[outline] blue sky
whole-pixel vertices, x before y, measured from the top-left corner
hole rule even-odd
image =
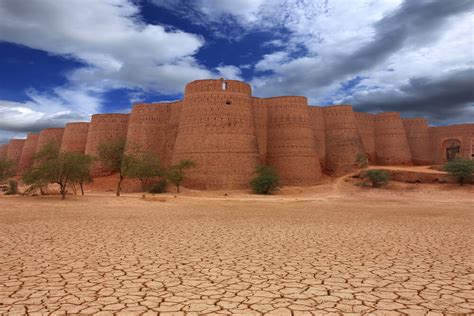
[[[250,82],[255,96],[306,95],[312,105],[350,103],[359,111],[400,111],[404,117],[424,116],[436,125],[474,121],[474,67],[473,2],[469,0],[357,0],[84,0],[0,0],[0,142],[51,126],[63,126],[66,122],[88,120],[91,114],[107,112],[128,112],[133,102],[151,102],[180,99],[186,83],[196,79],[225,77]]]

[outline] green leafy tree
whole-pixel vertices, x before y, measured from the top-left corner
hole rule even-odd
[[[185,159],[186,160],[182,160],[177,164],[172,166],[169,170],[167,174],[167,179],[176,186],[177,190],[177,193],[180,193],[180,189],[179,189],[182,182],[185,178],[185,170],[186,170],[195,166],[196,164],[195,162],[191,160]]]
[[[122,182],[127,176],[135,162],[135,157],[131,154],[126,153],[125,148],[125,138],[117,141],[107,141],[102,143],[98,145],[97,149],[98,153],[98,159],[104,168],[105,168],[112,172],[117,173],[119,177],[117,185],[116,194],[118,196],[120,196]]]
[[[84,189],[83,187],[85,183],[92,183],[93,179],[91,173],[91,168],[94,157],[80,153],[74,152],[66,153],[67,157],[68,155],[69,163],[75,166],[71,170],[71,182],[74,184],[78,184],[80,188],[82,196],[84,194]]]
[[[390,180],[390,174],[388,171],[384,170],[377,169],[373,169],[371,170],[367,170],[362,176],[362,178],[367,180],[371,182],[372,187],[378,187],[387,184]]]
[[[90,165],[92,158],[81,153],[71,152],[60,152],[58,143],[50,143],[43,146],[35,158],[35,162],[33,167],[26,171],[22,178],[24,183],[34,188],[42,188],[49,183],[54,183],[59,185],[62,199],[66,198],[68,184],[81,183],[90,173]]]
[[[14,176],[15,172],[15,163],[12,161],[6,158],[2,159],[0,159],[0,181],[4,181],[13,176]]]
[[[151,179],[158,177],[163,176],[163,172],[160,161],[154,153],[147,151],[137,154],[135,157],[127,175],[130,179],[131,178],[139,179],[142,185],[142,188],[145,192],[147,188]]]
[[[275,170],[269,166],[261,165],[256,168],[256,176],[251,180],[250,184],[252,189],[254,193],[261,194],[271,194],[279,188],[280,179],[277,174]]]
[[[474,174],[474,160],[462,159],[458,158],[448,162],[443,166],[443,170],[456,179],[461,186],[466,182],[473,178]]]

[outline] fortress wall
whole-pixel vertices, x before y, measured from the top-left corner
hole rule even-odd
[[[323,108],[319,106],[309,106],[311,125],[313,131],[315,148],[320,161],[320,165],[324,167],[325,165],[326,155],[325,132],[325,128]]]
[[[13,161],[16,165],[15,172],[18,173],[19,169],[19,164],[21,156],[25,141],[24,139],[11,139],[9,143],[7,150],[6,157],[9,160]]]
[[[355,116],[358,133],[361,140],[362,144],[365,154],[371,164],[375,162],[375,118],[373,114],[369,113],[358,112],[354,112]]]
[[[167,127],[169,123],[170,113],[170,103],[156,103],[148,104],[144,103],[134,105],[128,122],[127,143],[127,151],[147,151],[155,153],[162,162],[165,158],[166,134]]]
[[[259,163],[264,165],[267,164],[266,158],[267,156],[267,151],[268,133],[267,135],[268,127],[268,108],[265,102],[265,99],[257,98],[253,98],[253,115],[255,130],[257,141],[259,157]]]
[[[75,122],[71,123],[67,123],[65,128],[61,144],[60,150],[63,152],[75,152],[84,153],[86,147],[89,127],[90,123],[86,122]]]
[[[127,137],[129,114],[97,114],[92,116],[88,131],[87,142],[85,150],[85,154],[97,157],[97,148],[100,143],[111,141],[109,142],[125,141]],[[95,176],[100,176],[109,174],[109,171],[102,167],[99,162],[94,162],[92,169],[92,174]]]
[[[410,149],[404,127],[399,113],[395,112],[379,113],[375,115],[375,138],[376,160],[376,164],[387,165],[406,165],[412,163]]]
[[[433,153],[431,140],[429,135],[428,128],[427,120],[422,118],[412,118],[408,119],[402,119],[408,142],[412,158],[413,163],[416,165],[429,165],[433,163]]]
[[[0,160],[2,159],[6,159],[7,157],[8,144],[5,144],[0,146]]]
[[[306,97],[279,97],[266,99],[268,106],[268,133],[267,156],[267,163],[276,169],[283,185],[308,185],[315,184],[321,176],[321,172],[319,158],[316,152],[308,105]]]
[[[43,146],[49,143],[55,143],[59,146],[60,146],[62,139],[63,134],[64,132],[64,128],[48,128],[43,130],[39,132],[39,134],[36,153],[37,153],[41,150]]]
[[[18,173],[22,173],[33,165],[34,162],[37,149],[38,142],[39,136],[38,134],[29,133],[24,144],[23,148],[18,167]]]
[[[174,164],[183,159],[191,159],[198,164],[188,172],[188,179],[183,185],[203,189],[227,189],[246,188],[253,175],[258,159],[257,143],[252,114],[251,89],[249,85],[242,82],[227,80],[201,80],[192,82],[186,86],[186,92],[180,116],[179,126],[172,160]],[[223,83],[227,83],[226,90],[223,89]]]
[[[178,133],[180,120],[181,116],[181,112],[183,107],[183,101],[178,101],[169,104],[170,111],[169,112],[169,116],[168,123],[165,130],[165,139],[164,156],[162,162],[163,166],[167,168],[167,167],[171,166],[173,157],[174,149]]]
[[[434,127],[429,127],[428,131],[432,142],[433,153],[434,159],[434,163],[438,164],[442,164],[446,162],[446,147],[450,146],[450,140],[457,140],[460,144],[460,151],[459,156],[465,159],[474,159],[474,124],[459,124],[457,125]]]
[[[325,127],[326,151],[326,169],[336,175],[340,175],[348,172],[354,169],[356,162],[357,154],[364,153],[364,149],[358,133],[356,121],[352,106],[348,105],[337,105],[323,108]]]

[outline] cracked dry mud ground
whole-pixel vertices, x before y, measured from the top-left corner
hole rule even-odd
[[[457,203],[398,198],[376,199],[351,198],[303,199],[202,199],[189,197],[170,199],[166,202],[144,200],[136,196],[121,197],[87,196],[60,201],[55,197],[38,198],[16,197],[0,197],[0,314],[46,314],[51,313],[177,315],[227,314],[310,315],[348,313],[434,315],[444,313],[472,313],[474,309],[472,236],[473,213],[468,199]]]

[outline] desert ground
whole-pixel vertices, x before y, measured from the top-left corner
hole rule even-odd
[[[354,186],[355,179],[345,177],[323,185],[309,188],[285,188],[276,195],[260,197],[241,191],[202,192],[186,190],[181,194],[148,195],[130,194],[117,198],[110,192],[90,192],[85,196],[69,196],[64,202],[57,196],[32,197],[20,196],[0,196],[0,314],[59,314],[72,313],[106,315],[114,314],[177,315],[231,314],[252,315],[311,315],[348,313],[382,315],[433,315],[474,313],[473,264],[474,185],[391,183],[387,188],[373,189]]]

